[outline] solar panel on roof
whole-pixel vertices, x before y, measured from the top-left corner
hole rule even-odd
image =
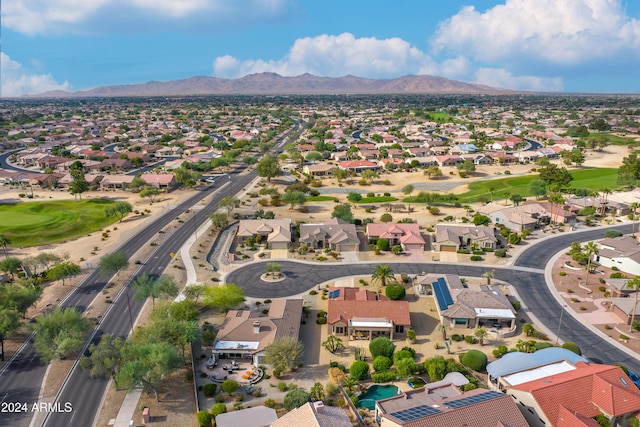
[[[493,391],[488,392],[484,393],[466,397],[447,402],[444,403],[444,406],[450,409],[454,409],[489,400],[499,397],[504,396],[504,394],[499,392]]]
[[[333,299],[339,297],[340,293],[340,290],[335,290],[330,292],[329,293],[329,299]]]
[[[440,285],[445,301],[448,305],[452,305],[453,304],[453,300],[447,285],[444,278],[438,278],[437,280]]]
[[[441,412],[440,410],[426,405],[421,405],[416,407],[403,410],[392,413],[389,415],[403,422],[414,420],[430,416]]]
[[[443,294],[440,288],[440,286],[438,282],[433,282],[432,285],[434,293],[440,309],[442,311],[446,310],[448,307],[445,300],[444,299]]]

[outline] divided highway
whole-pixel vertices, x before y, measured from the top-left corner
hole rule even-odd
[[[172,232],[163,234],[164,238],[149,258],[143,262],[136,274],[160,275],[171,261],[170,253],[176,253],[197,227],[207,221],[210,214],[216,210],[220,200],[238,193],[256,177],[256,172],[238,173],[245,169],[244,165],[232,174],[219,178],[218,183],[195,195],[183,203],[172,208],[117,249],[124,251],[130,259],[143,246],[155,238],[159,231],[181,214],[205,198],[211,197],[204,209],[197,209]],[[48,366],[41,363],[35,353],[32,341],[25,343],[15,357],[0,373],[0,404],[12,410],[0,411],[0,426],[28,427],[37,413],[33,411],[34,405],[40,403],[39,391]],[[101,401],[107,385],[106,380],[92,378],[76,364],[54,402],[54,407],[59,407],[60,411],[48,412],[43,426],[91,426],[100,408]],[[136,319],[143,305],[134,301],[132,290],[128,285],[110,307],[110,311],[104,316],[91,342],[97,342],[103,333],[126,337],[131,329],[131,318]],[[96,269],[83,280],[61,306],[74,307],[83,312],[105,287],[110,278],[103,275]],[[303,123],[297,122],[276,141],[275,152],[281,151],[283,146],[301,132]]]

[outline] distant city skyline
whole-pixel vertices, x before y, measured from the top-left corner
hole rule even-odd
[[[428,74],[461,81],[511,89],[551,92],[640,93],[640,2],[616,0],[455,0],[440,2],[413,0],[390,1],[282,0],[3,0],[0,19],[2,29],[0,51],[0,97],[12,97],[54,90],[78,91],[102,86],[172,80],[200,76],[234,78],[265,71],[291,76],[307,73],[334,78],[347,75],[370,78],[394,78],[405,75]]]

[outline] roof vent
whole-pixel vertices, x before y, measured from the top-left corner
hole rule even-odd
[[[261,324],[260,321],[254,321],[253,324],[253,332],[256,334],[260,333],[260,328]]]
[[[318,413],[322,413],[324,409],[324,406],[323,401],[317,401],[313,402],[315,412]]]

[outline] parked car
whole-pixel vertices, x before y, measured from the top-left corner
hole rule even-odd
[[[635,385],[639,388],[640,388],[640,376],[634,372],[630,370],[628,370],[628,375]]]

